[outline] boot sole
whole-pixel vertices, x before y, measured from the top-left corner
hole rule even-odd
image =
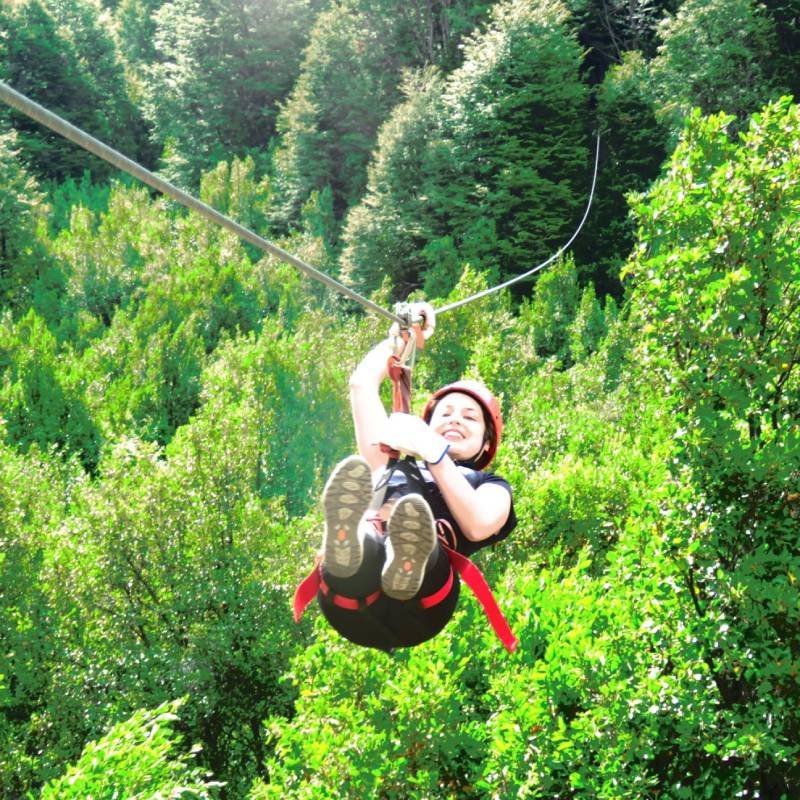
[[[372,486],[371,473],[367,462],[357,456],[351,456],[339,463],[331,475],[323,491],[323,505],[325,516],[325,532],[323,546],[324,567],[334,576],[343,578],[352,576],[358,569],[363,559],[363,547],[359,532],[360,522],[372,499]]]
[[[428,559],[436,544],[435,526],[432,513],[428,505],[420,495],[413,494],[401,498],[393,509],[387,524],[388,536],[391,546],[388,550],[390,557],[383,570],[381,581],[383,591],[390,597],[400,600],[409,600],[418,593],[422,584]]]

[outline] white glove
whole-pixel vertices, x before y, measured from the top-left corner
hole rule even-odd
[[[421,318],[424,320],[421,330],[425,341],[433,335],[436,325],[436,315],[435,310],[432,305],[426,302],[409,303],[413,319]],[[398,323],[393,323],[390,329],[390,337],[397,337],[400,333],[400,329]]]
[[[436,433],[420,418],[409,414],[394,412],[389,417],[387,425],[381,437],[381,442],[396,450],[415,456],[431,464],[439,463],[449,449],[449,443],[441,436]]]

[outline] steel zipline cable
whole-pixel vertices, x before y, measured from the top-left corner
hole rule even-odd
[[[385,309],[276,245],[251,231],[220,212],[153,173],[0,81],[0,99],[13,108],[114,166],[232,232],[237,236],[360,304],[365,308],[403,326],[408,325],[408,320]],[[437,309],[437,314],[441,314],[482,298],[532,276],[556,260],[576,239],[589,215],[595,190],[599,163],[600,137],[598,131],[593,178],[588,203],[582,219],[569,240],[549,258],[529,270],[502,283]]]
[[[527,271],[504,282],[460,300],[438,308],[436,310],[437,315],[450,311],[487,296],[508,287],[533,275],[546,267],[560,257],[570,246],[579,234],[587,219],[591,208],[596,185],[598,171],[600,148],[600,135],[598,130],[596,137],[596,150],[593,177],[588,202],[583,216],[578,226],[568,241],[557,251],[544,261]]]
[[[234,233],[245,241],[289,264],[312,278],[325,284],[372,311],[394,322],[404,324],[401,318],[364,297],[271,242],[263,238],[201,201],[151,172],[28,98],[0,80],[0,99],[18,111],[34,120],[116,167]]]

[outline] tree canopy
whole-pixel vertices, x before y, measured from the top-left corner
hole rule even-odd
[[[800,795],[800,549],[800,110],[792,97],[800,72],[796,1],[400,0],[12,0],[0,6],[0,78],[99,138],[188,187],[204,201],[388,307],[393,299],[424,298],[441,308],[522,272],[554,253],[575,229],[588,197],[596,130],[601,144],[597,190],[586,225],[574,246],[533,279],[442,314],[414,369],[414,411],[437,388],[462,376],[484,380],[500,399],[506,423],[495,469],[512,484],[518,526],[507,540],[476,557],[521,645],[507,655],[466,592],[446,629],[423,646],[387,654],[350,645],[312,611],[296,625],[289,610],[292,588],[311,570],[324,526],[318,498],[331,467],[355,448],[348,399],[348,375],[389,326],[291,268],[127,178],[9,109],[0,109],[0,799],[117,797],[386,799],[791,800]]]

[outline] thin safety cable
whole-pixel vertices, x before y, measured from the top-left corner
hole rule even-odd
[[[588,202],[583,217],[578,226],[568,241],[557,251],[547,259],[524,273],[495,286],[484,290],[468,297],[436,309],[437,316],[494,293],[525,279],[546,267],[557,259],[561,254],[567,250],[579,234],[589,214],[593,199],[598,171],[600,146],[600,136],[598,131],[597,136],[594,170]]]
[[[231,231],[245,241],[289,264],[314,279],[321,282],[360,304],[367,309],[402,325],[403,321],[400,317],[381,307],[274,244],[256,234],[215,209],[144,168],[73,125],[69,123],[0,81],[0,98],[10,106],[116,167],[223,227]]]

